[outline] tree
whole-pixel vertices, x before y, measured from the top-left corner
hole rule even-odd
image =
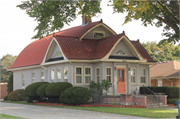
[[[158,62],[162,61],[166,61],[175,60],[180,61],[179,54],[180,48],[179,44],[178,46],[176,46],[167,42],[165,42],[162,44],[158,44],[155,42],[149,42],[145,43],[142,43],[142,44],[147,51],[154,60]]]
[[[8,80],[7,89],[9,95],[12,91],[13,93],[13,74],[11,74]]]
[[[11,72],[7,70],[14,62],[17,56],[13,56],[8,54],[4,56],[3,56],[0,62],[1,62],[0,65],[3,67],[0,67],[1,69],[0,68],[1,71],[1,75],[0,73],[1,77],[1,82],[7,82],[10,76],[11,74],[12,76],[12,72]]]
[[[141,19],[143,25],[146,26],[149,24],[154,25],[157,27],[162,27],[163,25],[164,31],[163,29],[164,33],[161,35],[163,35],[169,38],[168,39],[164,39],[159,43],[162,43],[166,41],[176,43],[179,39],[179,0],[178,1],[172,0],[162,1],[158,0],[152,1],[147,0],[141,1],[130,1],[114,0],[112,4],[114,12],[123,13],[127,12],[128,13],[123,24],[125,24],[132,21],[132,19],[136,20]]]
[[[48,35],[54,31],[56,30],[60,30],[64,25],[64,24],[68,24],[76,18],[76,15],[82,14],[82,16],[86,16],[90,18],[94,16],[98,13],[100,13],[101,8],[100,7],[100,1],[98,0],[97,1],[91,0],[81,1],[83,0],[62,0],[58,1],[44,0],[28,0],[30,1],[25,1],[21,4],[16,6],[23,10],[26,10],[26,12],[30,17],[35,18],[35,19],[38,23],[38,27],[37,25],[34,31],[38,30],[36,35],[32,37],[32,39],[37,38],[42,38],[44,34],[45,35]]]

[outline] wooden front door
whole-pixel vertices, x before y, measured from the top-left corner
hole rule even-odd
[[[125,72],[125,68],[117,68],[117,93],[126,93],[126,81]]]

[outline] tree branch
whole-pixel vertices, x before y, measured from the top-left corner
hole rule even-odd
[[[178,1],[172,1],[172,3],[176,11],[177,16],[179,19],[179,6]]]
[[[161,0],[157,0],[157,3],[162,6],[165,11],[169,14],[176,23],[177,24],[179,24],[179,20],[171,13],[172,11],[171,12],[167,6],[162,4],[160,1]]]

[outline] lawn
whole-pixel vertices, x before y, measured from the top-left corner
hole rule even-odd
[[[159,109],[140,108],[129,108],[113,107],[82,107],[66,106],[49,106],[51,107],[66,108],[75,109],[84,110],[100,112],[107,113],[121,114],[125,115],[138,116],[142,117],[157,118],[174,118],[178,115],[178,111],[176,110]],[[10,101],[1,101],[3,102],[14,103],[23,104],[27,104],[29,103],[24,102]],[[31,105],[38,105],[36,104],[29,104]],[[40,105],[43,106],[48,106],[46,105]]]
[[[4,114],[0,114],[0,118],[3,119],[28,119],[26,118],[19,117],[8,115]]]

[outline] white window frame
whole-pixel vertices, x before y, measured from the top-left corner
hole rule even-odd
[[[147,80],[146,82],[146,68],[140,68],[140,84],[146,84]],[[141,76],[141,69],[144,69],[145,71],[145,76]],[[145,83],[142,83],[141,81],[141,77],[145,77]]]
[[[81,66],[76,66],[75,69],[75,84],[82,85],[83,83],[83,67]],[[82,83],[76,83],[76,76],[81,76],[82,78]],[[81,74],[76,74],[76,68],[81,68]]]
[[[54,84],[55,80],[55,69],[53,68],[51,68],[51,73],[50,71],[51,77],[51,84],[53,82]],[[54,70],[54,76],[52,76],[52,70]]]
[[[69,67],[64,67],[63,71],[64,75],[64,82],[69,82],[68,81],[68,68]],[[64,71],[65,69],[66,68],[67,68],[67,81],[66,81],[65,76],[66,76]]]
[[[97,79],[98,76],[99,76],[99,80],[100,82],[100,78],[101,72],[100,67],[96,67],[95,70],[95,78],[96,76],[95,80],[96,78],[96,84],[98,82]],[[97,69],[99,69],[99,75],[98,75],[97,74]]]
[[[136,68],[133,67],[131,69],[134,69],[135,70],[135,75],[134,76],[133,75],[132,76],[130,71],[130,75],[131,77],[133,76],[133,77],[135,77],[135,82],[132,82],[132,79],[131,79],[131,84],[136,84]],[[130,70],[131,71],[131,70]]]
[[[84,83],[85,85],[89,85],[91,83],[86,83],[85,81],[85,77],[88,76],[90,76],[91,77],[91,81],[92,79],[92,67],[88,66],[85,66],[84,68]],[[91,74],[85,74],[86,73],[85,70],[86,68],[90,68],[90,72]]]
[[[111,76],[111,82],[109,83],[112,83],[112,67],[106,67],[105,73],[106,75],[106,79],[107,81],[107,76]],[[107,75],[107,68],[110,68],[111,70],[111,75]]]
[[[41,82],[44,82],[45,80],[45,71],[43,70],[41,70]],[[43,75],[42,77],[42,73],[43,71]]]
[[[94,30],[93,33],[93,38],[98,39],[102,39],[100,38],[94,37],[94,34],[97,33],[102,33],[104,36],[104,37],[101,38],[104,38],[105,37],[105,33],[105,31],[98,31]]]
[[[22,88],[25,88],[25,76],[24,72],[21,73],[22,83]]]
[[[32,83],[36,82],[35,81],[35,71],[32,71],[31,74]],[[33,75],[34,73],[34,77]]]
[[[61,67],[58,67],[57,70],[57,82],[61,82]],[[58,69],[60,69],[60,77],[58,74]]]

